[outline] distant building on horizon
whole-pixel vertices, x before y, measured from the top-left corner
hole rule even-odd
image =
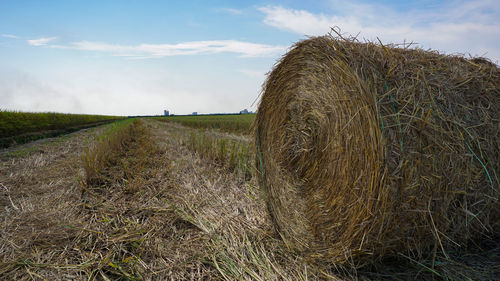
[[[169,116],[169,111],[168,110],[164,110],[164,116]]]
[[[240,114],[248,114],[252,112],[250,112],[246,109],[244,109],[240,111]]]
[[[196,112],[192,112],[192,115],[198,115],[198,113]]]

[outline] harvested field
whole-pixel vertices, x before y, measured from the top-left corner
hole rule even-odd
[[[226,115],[202,115],[182,116],[178,116],[158,117],[157,120],[167,122],[173,122],[181,124],[185,126],[196,128],[209,129],[216,129],[228,132],[236,133],[249,134],[251,133],[250,127],[253,122],[255,118],[255,114],[228,114]]]
[[[0,245],[0,280],[291,280],[471,280],[491,280],[500,273],[499,263],[500,249],[497,244],[485,244],[483,252],[451,252],[448,258],[438,254],[433,268],[431,259],[417,262],[404,258],[377,264],[356,270],[329,263],[320,262],[312,263],[288,248],[274,229],[253,169],[250,179],[239,170],[206,155],[204,150],[190,147],[189,140],[192,134],[208,134],[207,138],[251,144],[251,138],[224,132],[199,130],[172,123],[159,122],[151,119],[142,119],[137,128],[145,138],[127,142],[126,146],[114,150],[111,166],[100,166],[100,180],[86,181],[84,157],[103,135],[110,136],[108,125],[49,140],[32,146],[25,153],[22,146],[1,157],[0,172],[1,234]],[[152,145],[137,146],[143,140]]]
[[[273,222],[287,245],[311,259],[327,261],[359,267],[390,257],[402,257],[412,260],[432,260],[433,267],[438,254],[448,258],[451,252],[479,249],[481,241],[498,240],[500,232],[500,191],[499,186],[500,164],[500,69],[493,64],[416,49],[359,42],[354,39],[335,38],[329,35],[300,41],[276,65],[265,83],[256,119],[257,167]]]

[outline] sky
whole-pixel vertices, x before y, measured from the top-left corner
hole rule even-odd
[[[237,112],[243,109],[256,110],[265,76],[293,44],[308,37],[325,35],[333,28],[345,36],[357,36],[358,40],[380,41],[384,44],[410,42],[421,48],[436,50],[442,53],[485,57],[498,64],[500,59],[500,0],[448,1],[353,0],[285,1],[117,1],[113,0],[51,1],[0,0],[0,109],[39,112],[53,112],[119,115],[155,115],[167,110],[174,114]]]

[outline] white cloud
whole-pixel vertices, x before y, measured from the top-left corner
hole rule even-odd
[[[364,38],[373,41],[379,38],[385,43],[417,42],[421,47],[436,49],[450,53],[470,53],[474,55],[484,55],[496,61],[500,60],[500,5],[494,0],[479,0],[474,2],[464,1],[454,1],[448,4],[434,5],[432,9],[409,9],[405,11],[400,11],[384,5],[367,4],[359,2],[332,1],[332,13],[328,14],[320,13],[313,13],[306,10],[289,9],[281,6],[266,6],[258,9],[265,15],[264,23],[279,29],[303,35],[323,35],[329,32],[334,27],[340,28],[341,32],[354,36],[358,34],[360,39]]]
[[[323,35],[329,31],[332,26],[348,26],[354,28],[361,28],[361,25],[357,22],[355,18],[333,16],[329,16],[322,14],[314,14],[304,10],[297,10],[289,9],[279,6],[266,6],[258,9],[267,15],[266,16],[263,22],[269,25],[284,30],[290,31],[304,35]]]
[[[42,46],[46,45],[52,41],[53,41],[58,38],[56,37],[45,37],[43,38],[27,40],[28,44],[34,46]]]
[[[129,45],[123,45],[86,41],[74,42],[68,45],[51,45],[52,48],[70,49],[87,51],[106,52],[110,53],[116,56],[123,56],[133,58],[158,58],[170,56],[185,55],[205,54],[224,53],[222,52],[239,54],[243,57],[260,57],[271,56],[282,53],[286,50],[286,46],[277,46],[261,44],[232,40],[213,40],[211,41],[198,41],[186,42],[175,44],[151,44]]]
[[[2,34],[2,37],[14,39],[20,39],[20,37],[15,35],[9,34]]]
[[[230,8],[222,8],[218,9],[218,10],[231,14],[235,15],[239,15],[243,13],[243,11],[238,9]]]

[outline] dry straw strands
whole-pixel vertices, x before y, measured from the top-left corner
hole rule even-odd
[[[269,211],[280,234],[289,246],[311,257],[340,263],[353,262],[357,265],[399,253],[414,257],[422,257],[439,251],[444,254],[454,247],[464,248],[471,238],[494,237],[500,233],[499,175],[500,153],[500,68],[483,59],[467,59],[418,49],[359,42],[354,39],[336,38],[330,35],[300,41],[280,60],[266,80],[255,123],[258,154],[257,164]]]

